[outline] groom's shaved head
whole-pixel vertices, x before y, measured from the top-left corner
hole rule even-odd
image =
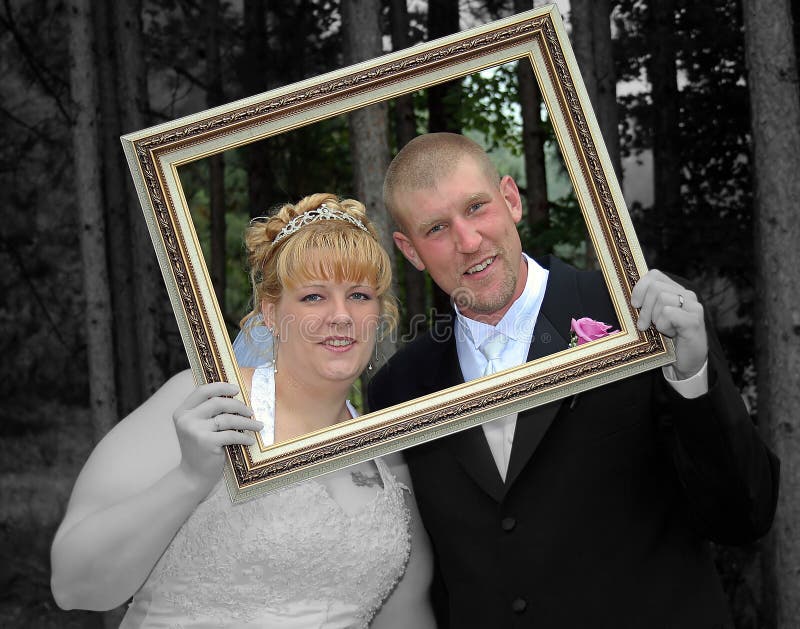
[[[463,159],[472,158],[486,176],[488,181],[499,183],[500,179],[498,172],[482,147],[472,140],[462,135],[451,133],[431,133],[415,137],[400,151],[390,164],[385,177],[383,189],[384,204],[394,220],[402,229],[403,223],[399,220],[405,210],[401,205],[400,196],[405,192],[435,188],[439,180],[448,176]]]

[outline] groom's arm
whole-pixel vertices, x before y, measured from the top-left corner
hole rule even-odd
[[[779,475],[779,463],[760,438],[732,378],[720,344],[705,310],[692,291],[658,271],[651,271],[639,281],[632,294],[632,304],[641,310],[638,325],[641,330],[653,323],[658,330],[674,340],[676,350],[675,375],[682,380],[694,378],[706,369],[707,391],[695,397],[687,398],[666,381],[660,386],[658,412],[663,434],[686,498],[702,532],[712,540],[730,544],[748,543],[764,535],[771,525],[777,503]]]

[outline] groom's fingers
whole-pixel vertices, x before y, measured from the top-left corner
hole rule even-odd
[[[665,334],[672,335],[680,328],[686,312],[696,312],[696,307],[699,307],[695,294],[682,286],[658,270],[651,270],[643,276],[635,286],[631,295],[631,303],[634,307],[640,309],[636,327],[642,331],[655,324],[659,331]]]

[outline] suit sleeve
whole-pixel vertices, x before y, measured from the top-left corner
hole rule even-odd
[[[706,315],[709,349],[709,391],[696,399],[684,399],[659,374],[660,386],[657,395],[661,427],[678,477],[691,511],[705,537],[722,544],[747,544],[764,535],[771,525],[777,504],[779,477],[779,461],[763,442],[733,381],[719,341]]]

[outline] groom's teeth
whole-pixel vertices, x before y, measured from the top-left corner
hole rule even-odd
[[[489,266],[493,262],[494,258],[493,257],[486,260],[482,263],[476,265],[470,268],[465,272],[468,274],[473,274],[483,270]]]

